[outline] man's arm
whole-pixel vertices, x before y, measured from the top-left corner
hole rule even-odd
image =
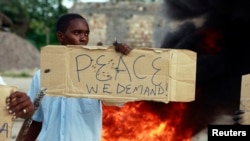
[[[25,136],[23,141],[35,141],[37,138],[41,130],[42,126],[42,122],[32,121],[32,122],[28,131],[26,135]]]

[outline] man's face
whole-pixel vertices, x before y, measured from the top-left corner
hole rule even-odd
[[[87,22],[82,19],[75,19],[71,21],[70,21],[69,25],[65,32],[66,33],[59,32],[57,33],[58,39],[62,45],[87,45],[89,40],[89,28]]]

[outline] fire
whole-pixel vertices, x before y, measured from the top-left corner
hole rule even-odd
[[[108,106],[103,106],[103,120],[102,141],[190,141],[192,134],[192,130],[182,131],[180,126],[183,120],[183,114],[187,106],[183,103],[171,103],[167,104],[158,102],[140,101],[138,102],[132,102],[124,104],[122,107]]]

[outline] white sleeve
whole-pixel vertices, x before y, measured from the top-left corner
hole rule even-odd
[[[6,85],[6,84],[0,75],[0,85]]]

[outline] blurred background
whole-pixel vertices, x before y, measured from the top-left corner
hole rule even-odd
[[[32,75],[39,66],[40,57],[39,54],[41,48],[47,45],[51,45],[58,44],[55,34],[55,22],[62,14],[69,13],[79,13],[87,19],[91,30],[89,45],[96,45],[99,41],[106,45],[111,45],[116,38],[119,42],[124,42],[133,47],[146,47],[184,49],[189,49],[197,52],[197,92],[195,101],[188,103],[173,103],[166,104],[154,102],[128,103],[124,108],[118,109],[117,107],[110,110],[104,110],[104,129],[110,129],[103,136],[103,141],[116,141],[120,139],[131,137],[127,140],[137,139],[144,136],[143,141],[149,140],[194,141],[205,141],[207,136],[206,131],[207,125],[212,123],[227,124],[237,124],[239,119],[233,120],[233,114],[239,109],[241,81],[241,76],[250,73],[250,67],[249,63],[250,57],[250,42],[248,34],[250,33],[250,0],[244,0],[138,0],[45,0],[0,0],[0,72],[7,84],[18,86],[22,91],[27,91]],[[13,137],[14,140],[20,126],[21,122],[15,122]],[[134,121],[129,125],[125,125],[124,119]],[[118,115],[125,115],[120,121]],[[152,120],[148,117],[153,117]]]
[[[2,75],[6,74],[6,71],[13,72],[16,70],[26,70],[20,75],[29,75],[27,70],[33,69],[39,67],[39,51],[43,46],[50,45],[59,44],[55,35],[55,28],[56,20],[63,14],[71,12],[72,13],[79,13],[87,19],[91,30],[89,45],[95,45],[99,42],[101,42],[105,45],[112,45],[112,44],[116,38],[120,42],[125,42],[129,45],[135,47],[159,47],[163,40],[166,30],[166,19],[163,15],[162,8],[163,0],[24,0],[20,1],[12,0],[1,0],[0,3],[0,54],[1,58],[0,63],[0,71]]]

